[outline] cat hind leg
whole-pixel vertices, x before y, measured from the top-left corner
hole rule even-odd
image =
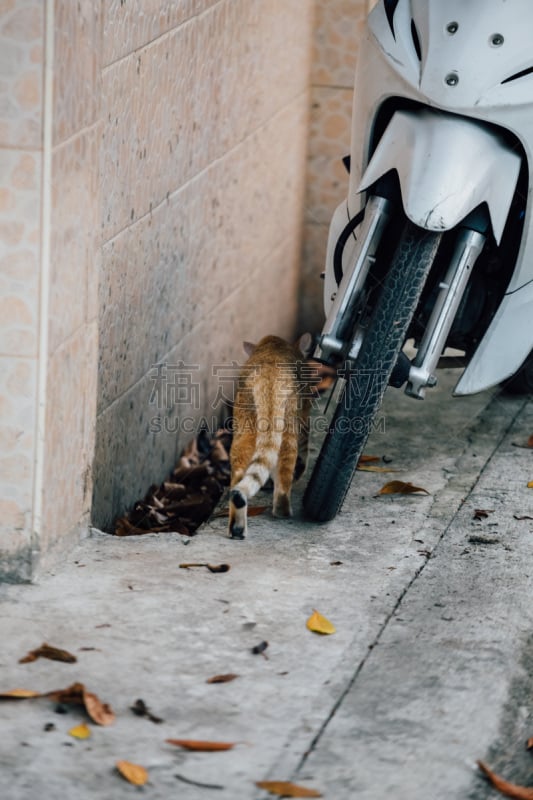
[[[234,489],[230,492],[229,509],[229,534],[231,538],[243,540],[247,534],[247,500],[243,493],[238,489]]]

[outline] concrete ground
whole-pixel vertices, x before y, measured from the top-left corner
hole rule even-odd
[[[88,721],[93,735],[77,741],[67,731],[87,717],[75,707],[60,715],[50,698],[0,702],[0,796],[3,800],[123,798],[143,796],[155,799],[226,797],[232,800],[261,800],[269,796],[254,783],[266,779],[291,780],[320,791],[328,800],[481,800],[497,796],[474,765],[480,758],[512,780],[533,785],[533,760],[523,744],[533,733],[533,491],[526,486],[533,477],[532,451],[518,446],[533,433],[533,403],[491,393],[452,400],[453,373],[442,374],[440,387],[421,404],[389,389],[382,415],[385,429],[374,433],[365,452],[390,458],[391,473],[358,472],[342,513],[327,525],[275,520],[268,513],[250,520],[250,536],[244,543],[227,539],[224,519],[213,518],[191,540],[173,533],[121,539],[95,532],[52,574],[43,575],[35,585],[0,587],[0,692],[20,687],[46,692],[79,681],[115,709],[116,723],[103,728]],[[43,660],[19,665],[18,659],[44,642],[67,649],[79,657],[75,665]],[[164,742],[168,737],[234,742],[237,746],[225,752],[189,752]],[[142,790],[125,782],[113,768],[119,758],[145,766],[150,780]],[[429,495],[374,496],[385,481],[397,478],[427,488]],[[334,623],[338,632],[327,637],[308,631],[305,622],[315,608]],[[130,708],[139,697],[165,722],[158,724],[134,715]],[[183,562],[227,563],[232,568],[224,573],[178,567]],[[239,675],[232,682],[209,684],[206,679],[225,672]],[[268,640],[264,654],[252,655],[251,648]],[[491,513],[475,521],[477,508]]]

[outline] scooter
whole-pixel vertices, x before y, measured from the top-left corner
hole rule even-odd
[[[335,369],[340,376],[337,404],[304,496],[304,511],[309,518],[321,521],[332,519],[341,507],[388,385],[403,387],[409,396],[420,399],[437,383],[436,369],[446,363],[446,347],[460,352],[463,371],[454,391],[455,396],[475,393],[509,380],[517,388],[533,392],[533,227],[530,168],[533,154],[533,2],[522,0],[379,0],[368,18],[356,71],[350,156],[344,160],[350,173],[347,199],[336,209],[330,225],[324,279],[325,323],[313,357]],[[403,351],[407,340],[414,342],[415,357]]]

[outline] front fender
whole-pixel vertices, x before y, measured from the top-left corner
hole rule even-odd
[[[398,172],[405,214],[415,224],[430,231],[450,230],[483,202],[487,202],[495,240],[500,242],[517,181],[521,163],[520,156],[508,148],[502,137],[482,123],[443,112],[425,108],[413,111],[397,111],[393,116],[369,162],[358,189],[364,191],[390,170]]]

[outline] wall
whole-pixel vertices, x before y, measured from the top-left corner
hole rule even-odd
[[[43,71],[44,15],[41,4],[34,0],[4,1],[0,7],[0,70],[2,86],[0,109],[0,488],[0,579],[16,576],[26,578],[30,575],[33,519],[32,512],[35,467],[39,333],[39,298],[41,243],[40,220],[41,216]]]
[[[322,294],[323,284],[319,277],[324,268],[329,223],[335,209],[346,196],[348,185],[347,174],[341,159],[350,152],[350,138],[354,77],[361,31],[368,12],[375,5],[375,0],[315,0],[315,18],[311,81],[311,110],[307,172],[307,185],[302,260],[302,272],[299,326],[301,330],[320,331],[324,319]]]
[[[273,333],[292,337],[296,318],[298,269],[305,170],[312,5],[308,0],[200,0],[178,3],[132,1],[106,3],[103,32],[102,71],[102,266],[99,297],[100,354],[93,518],[96,525],[108,529],[116,515],[169,473],[185,443],[192,438],[191,418],[212,417],[222,410],[211,408],[225,366],[242,359],[241,341]],[[153,398],[155,365],[168,376]],[[172,396],[178,379],[190,383],[178,398]]]
[[[179,429],[184,418],[217,417],[222,408],[213,406],[226,366],[241,360],[241,341],[274,332],[291,337],[295,331],[309,105],[309,75],[313,12],[311,0],[0,0],[0,569],[0,579],[27,580],[39,569],[55,563],[72,543],[88,531],[90,513],[95,524],[106,527],[153,483],[163,480],[193,432]],[[193,383],[185,398],[156,390],[154,369],[180,368]]]

